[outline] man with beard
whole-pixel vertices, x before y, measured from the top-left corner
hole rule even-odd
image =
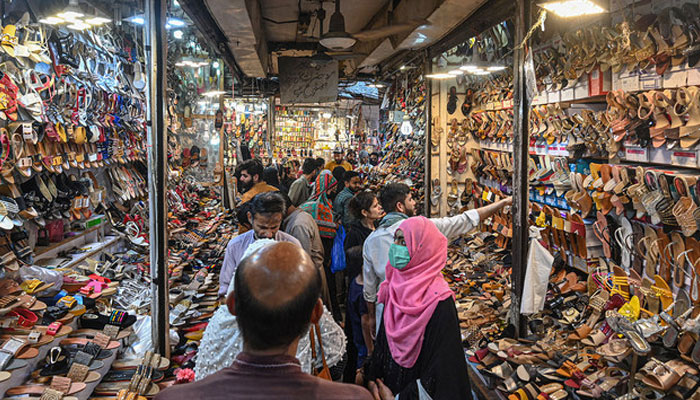
[[[238,205],[239,206],[253,199],[257,194],[274,191],[278,191],[279,189],[264,182],[263,177],[264,169],[262,163],[257,159],[249,159],[238,165],[236,169],[236,175],[238,178],[238,186],[239,190],[242,194],[241,199]]]
[[[325,165],[325,169],[332,171],[337,167],[342,167],[345,171],[349,171],[354,168],[344,159],[343,151],[341,147],[336,147],[333,152],[333,160],[329,162]]]
[[[379,286],[385,279],[385,269],[389,260],[389,249],[394,240],[394,235],[403,220],[416,215],[416,201],[412,196],[410,187],[402,183],[389,183],[381,191],[379,196],[383,209],[387,213],[381,221],[378,228],[368,236],[363,245],[363,294],[368,306],[370,332],[376,333],[376,320],[381,321],[382,307],[376,304]],[[508,197],[492,204],[451,217],[430,219],[441,233],[449,240],[465,234],[472,230],[480,221],[488,218],[504,207],[512,204],[512,198]]]
[[[292,236],[280,230],[283,218],[287,210],[285,200],[280,194],[270,191],[255,196],[250,203],[247,218],[253,229],[231,239],[227,245],[219,279],[220,280],[219,295],[225,296],[243,255],[250,244],[259,239],[273,239],[277,241],[288,241],[300,246],[300,242]]]
[[[369,158],[369,162],[372,166],[376,166],[378,164],[379,160],[379,153],[377,152],[372,152]]]

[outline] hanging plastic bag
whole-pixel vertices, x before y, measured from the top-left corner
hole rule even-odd
[[[344,245],[346,234],[344,229],[342,225],[338,227],[336,235],[334,239],[333,246],[331,252],[331,258],[332,262],[331,266],[331,270],[334,274],[339,271],[345,270],[346,266],[346,261]]]
[[[527,268],[524,283],[521,304],[521,314],[533,314],[543,310],[544,306],[548,283],[554,259],[550,252],[540,244],[539,240],[541,237],[538,227],[530,227],[530,244],[528,254]]]

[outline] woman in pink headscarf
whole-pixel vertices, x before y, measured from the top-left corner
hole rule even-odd
[[[394,394],[399,394],[399,399],[448,399],[452,400],[471,399],[471,391],[460,333],[458,317],[453,294],[441,273],[447,259],[447,240],[430,220],[422,216],[406,219],[396,232],[389,253],[389,262],[386,268],[386,280],[380,285],[379,302],[385,304],[383,319],[375,344],[375,350],[365,368],[365,376],[371,390],[382,399],[394,398]]]

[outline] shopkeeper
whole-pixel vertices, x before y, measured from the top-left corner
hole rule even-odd
[[[412,196],[410,187],[402,183],[390,183],[383,188],[380,193],[380,199],[383,209],[387,214],[381,221],[377,230],[370,234],[363,246],[363,278],[364,284],[363,293],[368,306],[371,332],[376,332],[377,321],[381,321],[382,309],[381,305],[377,305],[377,295],[380,285],[385,279],[390,247],[394,240],[394,234],[404,220],[416,215],[416,202]],[[445,237],[450,240],[469,232],[482,220],[490,217],[504,207],[512,204],[512,198],[508,197],[492,204],[451,217],[441,218],[431,218],[430,220]]]
[[[286,241],[301,246],[300,241],[288,234],[279,230],[286,210],[285,200],[279,193],[271,192],[258,194],[252,199],[251,208],[247,215],[253,229],[232,239],[227,246],[220,274],[220,284],[218,293],[221,297],[226,295],[230,283],[245,251],[251,243],[258,239],[266,238],[278,241]]]
[[[346,171],[350,171],[354,168],[346,161],[344,159],[343,151],[341,147],[337,145],[333,152],[333,160],[329,162],[325,165],[325,169],[332,171],[338,166],[343,167]]]
[[[264,182],[263,177],[264,169],[261,161],[257,159],[249,159],[238,165],[236,169],[236,176],[238,179],[239,190],[242,194],[240,201],[238,205],[244,204],[254,198],[257,194],[274,191],[278,191],[279,189]]]

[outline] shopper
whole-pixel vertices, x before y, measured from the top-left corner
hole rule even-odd
[[[344,177],[346,170],[342,166],[337,166],[331,171],[334,178],[339,184],[336,189],[329,194],[329,198],[334,201],[338,193],[344,189]]]
[[[299,162],[296,160],[288,160],[284,165],[281,172],[281,177],[280,181],[282,185],[288,189],[287,194],[293,183],[297,178],[297,174],[299,171]]]
[[[360,173],[360,177],[364,182],[367,178],[373,166],[369,163],[369,154],[365,149],[360,152],[360,162],[356,170]]]
[[[357,158],[355,150],[351,149],[348,149],[346,154],[346,158],[347,162],[351,165],[353,169],[357,166]]]
[[[416,399],[425,397],[420,394],[425,393],[432,399],[472,399],[471,390],[461,338],[459,322],[453,294],[441,272],[447,261],[447,239],[428,218],[420,216],[404,220],[396,231],[390,251],[385,280],[380,287],[379,301],[386,304],[374,351],[364,370],[364,378],[382,391],[381,399],[407,398]]]
[[[412,197],[410,188],[402,183],[389,183],[380,192],[380,201],[384,210],[387,214],[381,221],[377,230],[370,235],[365,242],[363,249],[363,279],[364,283],[363,290],[364,297],[368,305],[371,332],[376,332],[376,321],[381,321],[382,306],[377,304],[377,292],[380,284],[385,278],[385,271],[389,258],[389,251],[395,233],[402,221],[415,215],[416,202]],[[482,220],[488,218],[504,207],[512,203],[512,199],[509,197],[492,204],[475,210],[469,210],[461,214],[451,217],[429,219],[449,241],[470,231]]]
[[[345,272],[348,279],[345,332],[349,339],[348,354],[348,362],[345,372],[345,382],[354,382],[357,370],[361,368],[367,355],[372,352],[373,344],[370,330],[367,306],[363,296],[362,263],[363,265],[362,250],[366,238],[375,230],[375,222],[381,218],[384,213],[375,194],[370,191],[363,191],[356,194],[349,202],[349,209],[356,219],[346,227],[347,231],[344,247],[346,254],[346,268]]]
[[[269,166],[264,169],[263,175],[263,179],[265,183],[276,188],[277,190],[282,192],[286,194],[288,191],[288,189],[282,186],[279,180],[279,171],[276,166],[272,165],[274,166]]]
[[[342,317],[337,297],[335,278],[330,269],[331,263],[331,251],[337,231],[338,224],[334,221],[332,204],[328,197],[330,193],[334,192],[337,186],[337,182],[330,171],[324,170],[320,172],[315,181],[314,192],[310,199],[298,208],[308,212],[314,219],[318,227],[324,250],[324,272],[325,270],[331,301],[331,311],[336,321],[341,321]]]
[[[348,205],[351,198],[360,190],[362,182],[358,172],[354,171],[346,171],[343,175],[344,188],[338,194],[334,200],[333,204],[333,208],[335,215],[335,219],[347,228],[354,219],[353,215],[348,210]]]
[[[327,168],[325,168],[326,163],[325,159],[323,157],[319,157],[315,159],[317,160],[317,166],[319,170],[320,171]]]
[[[306,201],[310,196],[312,192],[312,184],[318,174],[319,170],[317,161],[312,158],[306,158],[302,166],[303,175],[292,183],[289,189],[289,196],[294,206],[297,207]]]
[[[318,227],[312,216],[307,212],[295,207],[287,196],[283,196],[287,207],[284,219],[282,225],[282,229],[287,233],[294,237],[300,242],[301,246],[311,256],[312,260],[321,273],[322,279],[322,284],[321,297],[326,307],[331,308],[331,304],[325,272],[323,266],[324,250]]]
[[[372,166],[374,166],[378,165],[380,156],[378,152],[372,152],[370,155],[369,161]]]
[[[302,372],[300,360],[296,358],[300,343],[309,332],[310,325],[319,322],[325,310],[319,298],[321,283],[320,275],[307,253],[292,243],[275,243],[266,245],[243,260],[234,280],[234,291],[227,296],[226,304],[229,312],[235,316],[235,324],[242,337],[242,350],[222,370],[193,383],[174,386],[163,391],[156,398],[160,400],[227,399],[271,399],[275,398],[300,399],[373,399],[363,387],[331,382]],[[226,326],[221,326],[225,334],[230,333]]]
[[[249,201],[258,194],[261,193],[273,191],[277,191],[279,189],[269,185],[263,181],[263,176],[264,170],[261,161],[257,159],[251,159],[245,161],[237,166],[236,171],[236,177],[238,178],[239,190],[242,194],[239,204],[240,205]]]
[[[343,155],[343,151],[341,147],[337,146],[333,152],[333,160],[329,162],[329,163],[325,165],[325,169],[332,171],[338,166],[343,167],[344,171],[349,171],[353,169],[351,165],[346,161],[344,159]]]
[[[220,282],[219,295],[225,295],[244,252],[251,243],[258,239],[264,238],[273,239],[277,241],[288,241],[300,245],[299,241],[290,235],[279,230],[286,210],[285,199],[277,192],[266,192],[255,196],[251,203],[251,210],[247,214],[248,220],[253,229],[232,239],[227,246],[219,278]]]

